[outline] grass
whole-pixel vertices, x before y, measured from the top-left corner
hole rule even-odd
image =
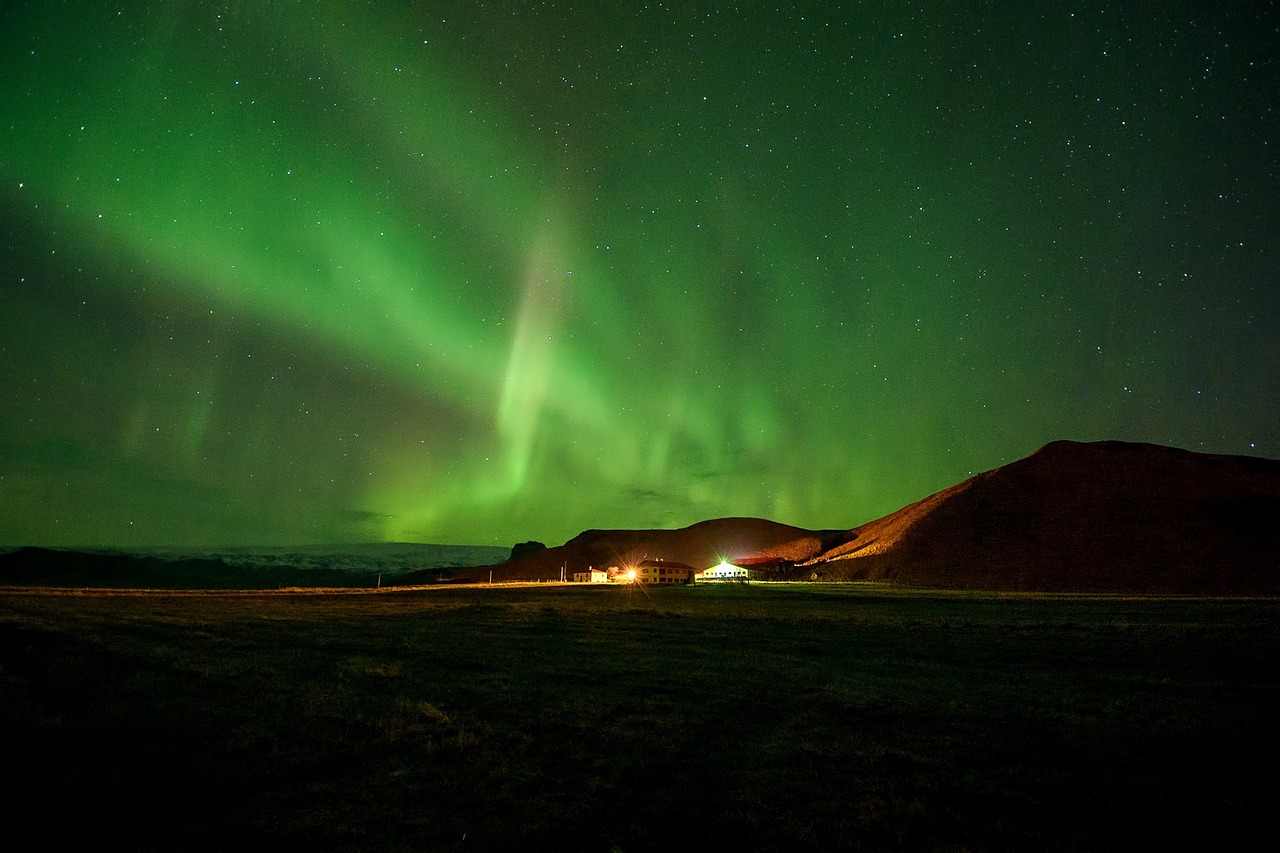
[[[1156,845],[1232,847],[1262,828],[1274,800],[1280,691],[1280,602],[906,593],[876,587],[796,584],[635,590],[600,586],[441,588],[359,594],[66,594],[0,590],[0,801],[51,844],[114,838],[135,849],[261,848],[496,850],[518,848],[639,851],[696,845],[757,850],[1101,850]]]

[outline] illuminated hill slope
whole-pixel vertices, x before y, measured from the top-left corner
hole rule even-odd
[[[985,472],[870,523],[845,531],[812,531],[752,518],[720,518],[677,530],[588,530],[567,543],[496,566],[462,571],[458,578],[506,580],[557,579],[589,565],[610,566],[657,558],[705,569],[723,558],[760,566],[777,578],[834,581],[879,581],[910,586],[961,589],[1221,595],[1280,594],[1280,461],[1248,457],[1199,454],[1163,446],[1114,442],[1081,443],[1054,441],[1025,459]]]
[[[930,587],[1054,591],[1150,592],[1200,594],[1280,594],[1280,462],[1250,457],[1201,454],[1155,445],[1114,442],[1053,442],[1025,459],[988,471],[852,531],[852,537],[810,560],[805,567],[826,580],[877,580]]]

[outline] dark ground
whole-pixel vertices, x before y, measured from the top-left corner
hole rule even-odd
[[[561,849],[643,851],[695,845],[753,850],[1114,850],[1161,845],[1230,848],[1267,829],[1275,801],[1280,709],[1280,601],[908,594],[874,587],[798,585],[650,589],[554,586],[319,594],[76,594],[0,591],[0,792],[11,834],[29,826],[45,846],[114,840],[134,849],[210,849],[311,846],[326,849]]]

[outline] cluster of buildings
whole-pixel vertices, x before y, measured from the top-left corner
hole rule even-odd
[[[634,565],[598,567],[589,567],[585,570],[573,572],[572,578],[574,582],[593,583],[634,583],[662,585],[707,582],[745,582],[762,579],[762,572],[739,566],[723,560],[715,566],[702,570],[677,562],[658,560],[644,560]]]

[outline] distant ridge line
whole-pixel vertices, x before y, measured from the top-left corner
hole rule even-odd
[[[1280,595],[1280,461],[1257,457],[1207,454],[1155,444],[1114,441],[1052,441],[1023,459],[978,474],[876,520],[845,530],[807,530],[752,517],[712,519],[675,530],[587,530],[560,546],[502,563],[458,572],[459,579],[558,579],[562,572],[655,557],[705,568],[722,559],[736,560],[778,580],[867,581],[943,589],[1213,595]]]

